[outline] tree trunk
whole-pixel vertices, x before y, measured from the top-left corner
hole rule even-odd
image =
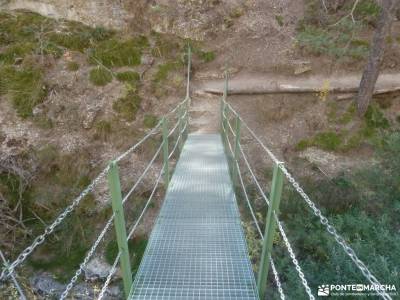
[[[376,81],[378,77],[381,64],[383,59],[386,41],[386,39],[390,31],[391,25],[395,17],[396,8],[399,3],[399,0],[381,0],[381,11],[375,32],[367,64],[362,76],[358,93],[356,99],[357,109],[359,116],[363,116],[366,112],[373,95]]]

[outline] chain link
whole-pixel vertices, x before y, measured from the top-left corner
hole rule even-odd
[[[273,257],[270,257],[272,272],[273,270],[274,279],[277,286],[280,297],[281,300],[285,300],[285,295],[284,295],[280,280],[279,275],[277,272],[274,262],[272,258]]]
[[[62,294],[59,300],[63,300],[67,298],[68,294],[73,287],[75,283],[78,279],[81,274],[82,274],[83,270],[88,263],[100,243],[105,235],[112,224],[114,217],[114,213],[110,218],[106,224],[106,225],[102,231],[86,256],[83,262],[81,263],[79,268],[66,287]]]
[[[114,261],[114,262],[112,266],[104,284],[101,290],[97,299],[98,300],[100,300],[104,298],[105,294],[107,291],[107,289],[111,281],[112,277],[116,271],[116,268],[120,258],[121,254],[121,252],[119,252],[117,256]]]
[[[283,228],[281,223],[278,219],[275,212],[274,213],[275,219],[283,239],[286,247],[288,251],[297,272],[305,289],[307,294],[308,294],[310,300],[315,300],[315,298],[312,293],[304,274],[297,260],[294,252]]]

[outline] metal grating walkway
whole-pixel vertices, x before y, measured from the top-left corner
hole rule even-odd
[[[191,134],[187,139],[169,186],[165,200],[153,230],[141,264],[134,282],[134,291],[129,299],[174,299],[258,299],[257,290],[238,210],[229,175],[228,166],[220,136],[215,134]]]

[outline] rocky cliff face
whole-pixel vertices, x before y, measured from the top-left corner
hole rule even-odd
[[[119,28],[125,28],[129,22],[130,17],[124,7],[123,1],[107,0],[72,0],[68,1],[52,0],[9,0],[7,1],[0,2],[0,8],[12,10],[19,9],[25,9],[42,14],[42,15],[57,18],[62,18],[81,22],[92,26],[101,25],[106,27]]]
[[[48,17],[78,21],[93,26],[100,26],[129,31],[148,31],[152,30],[161,33],[173,34],[181,37],[196,40],[204,40],[208,37],[213,37],[219,31],[230,25],[232,15],[242,14],[244,1],[240,0],[157,0],[153,1],[143,0],[72,0],[68,1],[52,0],[0,0],[0,9],[16,10],[21,9],[26,9]]]

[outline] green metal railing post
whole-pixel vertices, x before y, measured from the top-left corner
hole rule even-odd
[[[187,103],[183,103],[183,104],[179,106],[178,111],[178,119],[179,117],[178,124],[179,124],[178,127],[179,132],[178,137],[180,137],[178,147],[179,145],[179,152],[181,152],[183,147],[183,141],[185,133],[182,133],[182,131],[184,127],[183,123],[184,121],[183,117],[185,113],[184,106]]]
[[[224,74],[225,81],[224,82],[224,86],[223,95],[221,101],[221,129],[223,144],[225,147],[226,149],[227,144],[226,146],[227,131],[226,133],[227,127],[227,122],[226,117],[223,116],[226,115],[226,103],[228,84],[228,80],[227,71],[225,71]],[[225,131],[224,129],[225,127]]]
[[[272,184],[270,196],[270,201],[266,221],[265,229],[262,252],[259,271],[257,281],[257,285],[260,297],[260,299],[264,299],[265,295],[268,274],[272,249],[276,226],[275,214],[278,215],[279,210],[279,206],[281,197],[283,185],[283,174],[281,169],[277,163],[274,167]]]
[[[118,165],[114,162],[110,162],[110,168],[108,174],[108,183],[111,197],[112,201],[112,207],[114,214],[114,222],[118,246],[119,252],[121,253],[120,258],[120,264],[122,273],[125,296],[128,297],[132,286],[132,277],[130,260],[129,255],[129,250],[127,240],[126,228],[123,209],[121,192],[120,181],[118,171]]]
[[[187,74],[187,86],[186,95],[186,99],[189,99],[190,97],[190,83],[191,65],[191,48],[188,44],[188,57]]]
[[[162,120],[162,124],[163,152],[163,163],[164,175],[164,179],[165,187],[168,187],[169,183],[169,160],[168,156],[169,156],[168,136],[168,122],[167,120],[164,116]]]
[[[240,139],[241,121],[239,117],[240,116],[236,116],[235,123],[235,141],[234,156],[233,177],[233,181],[236,186],[238,183],[238,170],[236,167],[236,162],[239,163],[240,149]]]

